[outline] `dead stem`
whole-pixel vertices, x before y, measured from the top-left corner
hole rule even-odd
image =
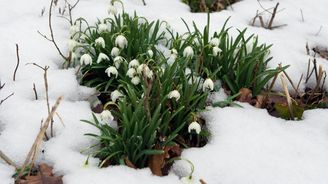
[[[19,48],[17,43],[16,46],[16,52],[17,62],[13,75],[13,81],[17,80],[16,79],[16,73],[18,69],[20,63],[19,52]]]

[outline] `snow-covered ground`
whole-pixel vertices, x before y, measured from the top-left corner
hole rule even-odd
[[[91,145],[93,140],[83,135],[85,133],[95,132],[94,128],[80,121],[82,119],[89,119],[91,114],[88,98],[94,91],[78,84],[74,69],[61,70],[62,60],[51,43],[40,36],[37,30],[48,35],[47,16],[48,0],[13,0],[0,2],[0,81],[6,84],[0,93],[0,100],[14,92],[12,96],[0,106],[0,149],[19,164],[23,162],[39,130],[41,119],[47,116],[42,70],[26,63],[35,62],[42,66],[49,65],[49,93],[52,105],[58,96],[64,95],[65,99],[59,108],[58,113],[63,120],[64,125],[55,117],[55,137],[41,146],[44,152],[39,154],[39,161],[44,161],[54,166],[55,172],[64,175],[64,184],[150,183],[180,183],[179,178],[187,174],[189,166],[182,162],[176,163],[168,177],[154,177],[149,169],[135,170],[130,168],[117,166],[100,169],[96,167],[97,160],[91,158],[87,167],[83,166],[87,156],[79,152]],[[291,122],[272,117],[265,111],[243,104],[244,108],[220,108],[210,109],[204,114],[212,135],[210,142],[204,147],[185,150],[182,156],[192,161],[195,166],[195,179],[202,179],[210,184],[238,184],[242,183],[263,184],[274,184],[278,183],[291,184],[323,184],[328,182],[328,110],[306,110],[303,121]],[[288,25],[272,30],[249,26],[250,21],[261,8],[256,0],[242,0],[225,11],[211,14],[211,31],[220,29],[226,19],[231,16],[228,25],[241,29],[248,27],[248,34],[254,33],[259,35],[260,41],[274,44],[270,52],[274,58],[268,65],[275,68],[278,63],[289,64],[288,73],[294,81],[298,81],[302,73],[306,73],[308,57],[305,50],[306,41],[311,46],[328,46],[328,1],[324,0],[311,1],[305,0],[282,0],[279,7],[285,9],[277,14],[275,25],[286,24]],[[188,7],[179,0],[146,0],[148,6],[143,6],[141,0],[125,0],[124,4],[126,12],[135,12],[152,20],[159,19],[167,21],[173,29],[182,32],[186,31],[180,17],[190,23],[194,20],[201,29],[206,23],[206,13],[190,13]],[[90,22],[106,17],[108,0],[82,0],[73,11],[74,18],[82,16]],[[53,21],[55,36],[61,48],[66,52],[69,36],[69,25],[64,19],[54,16]],[[12,183],[13,168],[0,161],[0,184]],[[20,63],[15,82],[11,81],[16,63],[15,43],[19,44]],[[261,4],[267,8],[272,7],[279,1],[273,0],[260,0]],[[40,100],[34,100],[33,83],[35,83]],[[328,61],[319,58],[318,63],[322,64],[324,68],[328,69]],[[44,15],[40,15],[43,8],[47,9]],[[302,21],[301,10],[304,16],[304,22]]]

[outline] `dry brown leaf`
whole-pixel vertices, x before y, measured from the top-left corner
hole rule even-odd
[[[201,184],[208,184],[202,179],[199,180]]]
[[[237,98],[238,101],[243,102],[251,103],[252,99],[252,91],[250,89],[246,88],[241,88],[239,91],[240,94]]]
[[[128,157],[125,157],[124,159],[126,166],[136,169],[138,168],[130,161]]]
[[[62,177],[63,176],[54,176],[54,174],[52,172],[53,168],[49,166],[46,164],[40,164],[39,169],[39,170],[36,176],[28,176],[24,178],[26,179],[22,179],[17,182],[17,184],[63,184]]]

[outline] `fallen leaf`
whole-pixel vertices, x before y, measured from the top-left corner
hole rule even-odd
[[[238,95],[237,100],[241,102],[244,102],[251,103],[252,99],[252,91],[250,89],[246,88],[241,88],[239,91],[240,94]]]
[[[21,179],[17,181],[17,184],[63,184],[62,177],[63,176],[54,176],[53,172],[51,171],[54,169],[46,164],[43,163],[39,165],[39,169],[38,172],[36,176],[26,176],[25,179]]]

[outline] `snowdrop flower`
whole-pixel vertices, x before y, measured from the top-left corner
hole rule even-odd
[[[146,78],[152,79],[153,77],[153,70],[152,72],[146,64],[142,64],[137,68],[137,73],[139,74],[143,74],[143,73],[148,77]]]
[[[114,5],[110,4],[107,9],[109,15],[110,14],[116,15],[117,13],[117,9]]]
[[[122,35],[118,35],[115,40],[115,45],[122,49],[126,47],[127,47],[128,42],[126,38]]]
[[[111,56],[114,57],[119,56],[120,52],[119,48],[115,47],[113,47],[111,51]]]
[[[183,56],[188,58],[192,58],[194,54],[194,52],[191,46],[187,46],[184,50],[183,52]]]
[[[175,98],[177,102],[179,100],[180,96],[180,94],[178,90],[174,90],[172,91],[168,94],[168,98],[170,99]]]
[[[112,92],[111,95],[110,95],[113,102],[116,102],[118,98],[119,99],[121,97],[123,97],[123,95],[120,91],[116,90]]]
[[[71,36],[72,36],[79,31],[79,27],[76,25],[74,25],[70,27],[69,31]]]
[[[168,65],[172,65],[175,61],[177,57],[177,55],[173,54],[172,53],[167,61]]]
[[[92,58],[89,54],[85,54],[81,56],[80,60],[80,64],[83,65],[83,64],[88,65],[88,64],[91,65],[92,63]]]
[[[152,58],[154,54],[152,50],[150,48],[147,52],[148,56],[151,58]]]
[[[195,184],[195,182],[192,176],[185,176],[187,177],[182,177],[180,180],[182,184]]]
[[[140,82],[140,78],[137,76],[136,76],[132,78],[131,81],[134,85],[138,85]]]
[[[74,40],[70,39],[72,40],[69,40],[68,45],[69,51],[71,51],[72,52],[77,45],[78,47],[78,42]]]
[[[147,78],[152,79],[153,79],[153,72],[154,71],[150,70],[146,73],[147,77]]]
[[[96,39],[95,42],[96,46],[102,46],[100,47],[105,48],[105,40],[101,37],[100,37]]]
[[[214,48],[213,46],[212,52],[213,56],[217,56],[219,52],[220,54],[222,51],[219,47],[215,46]]]
[[[114,64],[117,69],[119,68],[124,59],[122,59],[124,58],[120,56],[116,56],[114,59]]]
[[[98,25],[98,32],[101,33],[108,31],[108,25],[104,23],[102,23]]]
[[[212,38],[210,42],[210,43],[212,46],[216,46],[217,47],[218,46],[220,41],[219,40],[218,38]]]
[[[106,54],[102,53],[100,53],[97,59],[97,63],[101,63],[100,62],[105,60],[109,60],[109,58]]]
[[[111,77],[111,74],[115,75],[116,78],[118,76],[118,72],[116,68],[112,66],[111,66],[109,67],[105,70],[105,73],[107,73],[108,77]]]
[[[193,129],[198,135],[201,131],[201,127],[199,123],[195,121],[193,122],[191,124],[190,123],[188,127],[188,131],[190,134]]]
[[[138,60],[137,59],[133,59],[132,62],[131,60],[128,67],[131,68],[136,68],[140,66],[138,65],[140,65]]]
[[[209,78],[208,78],[204,81],[203,86],[203,90],[204,92],[208,90],[212,91],[214,89],[214,85],[213,81]]]
[[[114,118],[112,114],[109,110],[103,110],[100,115],[101,120],[105,122],[108,122],[113,120]]]
[[[133,78],[136,73],[136,70],[133,68],[129,68],[126,75],[130,77],[131,78]]]
[[[169,50],[171,51],[171,54],[178,55],[178,54],[177,50],[173,48],[174,49]]]

